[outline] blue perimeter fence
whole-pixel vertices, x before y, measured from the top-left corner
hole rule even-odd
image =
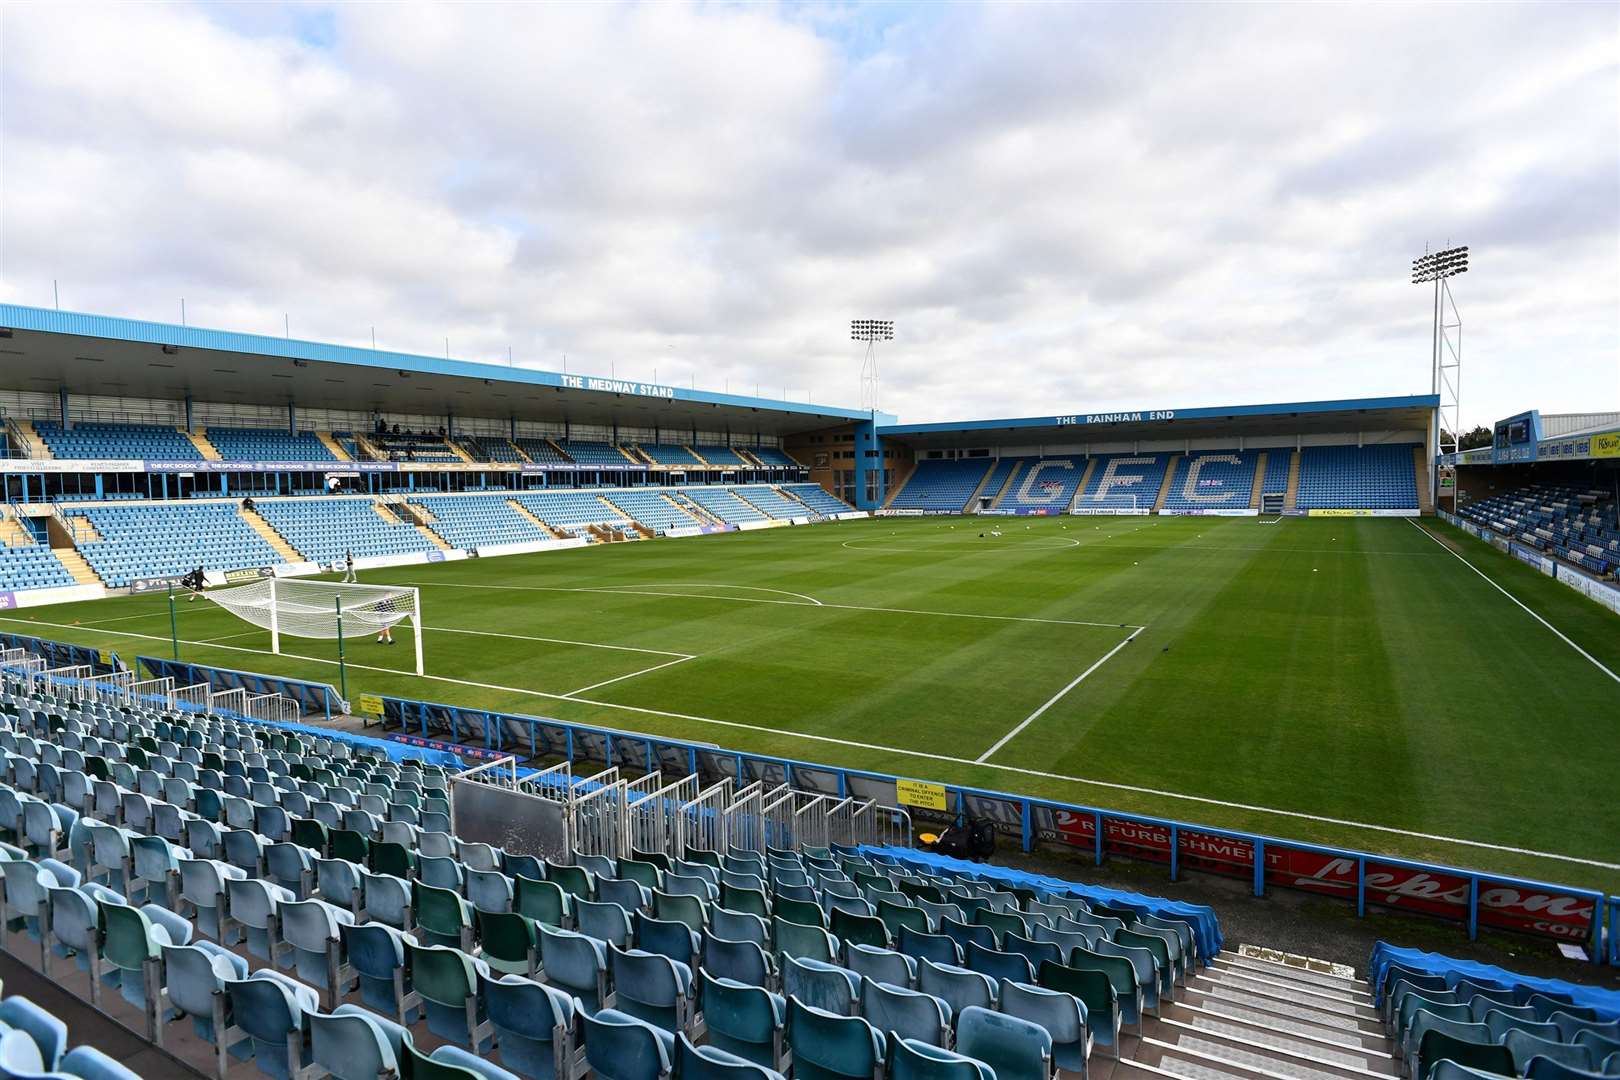
[[[1039,843],[1088,850],[1098,866],[1111,854],[1167,865],[1172,882],[1187,868],[1248,881],[1255,896],[1264,896],[1268,887],[1292,888],[1353,902],[1360,917],[1371,907],[1433,916],[1465,925],[1471,941],[1483,929],[1512,931],[1585,946],[1594,963],[1620,966],[1620,898],[1592,890],[1083,805],[1070,804],[957,785],[924,784],[940,796],[945,810],[907,804],[914,818],[991,820],[1002,834],[1018,836],[1026,853]],[[483,753],[512,754],[717,778],[731,775],[740,786],[756,780],[898,806],[900,776],[734,751],[722,747],[563,721],[384,696],[381,726],[414,745],[454,753],[459,743],[481,744]]]

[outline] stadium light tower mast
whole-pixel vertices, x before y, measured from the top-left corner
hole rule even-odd
[[[1440,400],[1429,448],[1432,498],[1438,507],[1440,498],[1438,455],[1457,452],[1460,433],[1460,374],[1462,358],[1462,323],[1449,286],[1449,279],[1468,271],[1469,250],[1466,245],[1426,253],[1413,261],[1411,281],[1415,284],[1433,283],[1434,289],[1431,349],[1431,387]],[[1453,480],[1452,494],[1454,514],[1457,506],[1457,491]]]
[[[878,368],[876,346],[879,341],[894,341],[894,324],[892,320],[857,319],[851,321],[851,340],[866,343],[866,348],[862,371],[862,408],[875,416],[878,406]]]

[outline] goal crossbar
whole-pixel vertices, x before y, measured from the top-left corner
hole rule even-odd
[[[329,639],[378,633],[409,619],[413,630],[416,675],[424,675],[423,648],[419,589],[412,587],[281,579],[273,577],[226,589],[208,591],[205,597],[245,621],[270,631],[272,654],[281,655],[281,636]]]

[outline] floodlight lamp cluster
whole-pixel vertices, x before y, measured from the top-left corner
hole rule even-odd
[[[851,340],[868,342],[879,341],[894,341],[894,322],[890,320],[865,320],[851,320]]]
[[[1468,246],[1460,246],[1427,254],[1414,260],[1412,266],[1412,283],[1424,283],[1436,281],[1466,272],[1468,268]]]

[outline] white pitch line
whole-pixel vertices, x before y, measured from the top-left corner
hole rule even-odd
[[[677,665],[697,657],[691,656],[684,656],[678,659],[608,679],[570,691],[561,696],[566,698],[618,682],[648,674],[659,670]]]
[[[657,583],[633,584],[622,586],[602,586],[603,591],[633,591],[641,589],[701,588],[714,588],[773,593],[793,597],[807,601],[810,605],[821,606],[822,602],[808,595],[779,589],[705,582],[706,583]]]
[[[1545,619],[1526,605],[1459,553],[1448,546],[1431,532],[1408,517],[1407,522],[1463,564],[1551,632],[1580,655],[1617,683],[1620,683],[1620,676],[1593,656]]]
[[[623,646],[518,634],[424,625],[423,629],[433,631],[541,642],[587,647],[618,651],[623,651],[691,659],[693,655],[673,651]]]
[[[804,607],[817,606],[825,609],[974,619],[1055,625],[1079,626],[1112,629],[1142,629],[1135,624],[928,610],[879,607],[821,602],[815,605],[795,602],[746,597],[668,593],[634,590],[630,588],[525,586],[519,585],[490,585],[455,582],[405,582],[400,584],[431,587],[604,594],[609,595],[646,595],[679,598],[704,598],[730,601]]]
[[[1005,745],[1022,732],[1049,709],[1126,646],[1141,632],[1143,628],[1135,629],[1123,640],[1055,694],[976,759],[976,763],[983,764]]]
[[[1435,834],[1252,804],[1248,804],[1139,786],[968,759],[924,751],[897,748],[839,738],[533,690],[425,674],[426,680],[495,690],[544,699],[564,701],[710,725],[873,751],[921,760],[929,760],[1187,802],[1382,833],[1619,871],[1620,864],[1525,848]],[[75,630],[85,628],[0,615],[0,622]],[[183,644],[268,656],[264,650],[224,645],[210,645],[182,639]],[[407,677],[413,676],[405,670],[350,663],[351,668]],[[164,642],[171,638],[125,631],[103,630],[103,634]],[[283,653],[284,657],[337,667],[338,661]]]

